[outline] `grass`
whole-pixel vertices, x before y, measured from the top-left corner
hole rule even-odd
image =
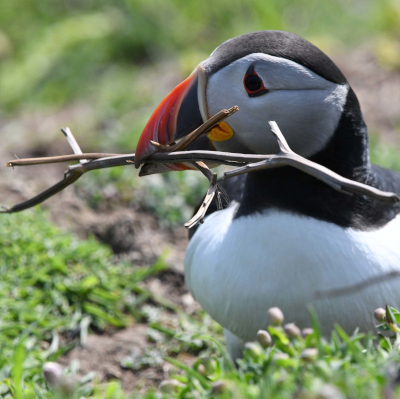
[[[0,265],[1,269],[0,302],[1,313],[0,334],[1,355],[0,362],[0,397],[31,398],[64,398],[68,397],[115,398],[128,398],[116,380],[101,385],[93,380],[93,375],[86,375],[71,388],[67,383],[59,389],[49,389],[43,378],[42,369],[45,362],[54,361],[84,338],[91,328],[99,331],[128,325],[136,321],[146,322],[149,327],[147,339],[156,344],[140,357],[128,357],[122,360],[123,367],[137,370],[159,364],[165,360],[174,365],[169,380],[163,383],[162,392],[151,390],[144,394],[132,393],[133,397],[147,399],[164,397],[179,398],[319,398],[384,398],[384,391],[400,396],[400,390],[395,383],[400,360],[398,348],[400,336],[397,332],[393,338],[376,337],[355,332],[350,337],[337,325],[328,340],[320,336],[317,318],[313,315],[313,332],[305,338],[288,333],[280,326],[267,326],[275,344],[264,349],[257,343],[249,344],[237,368],[232,365],[221,338],[221,328],[202,313],[190,318],[166,300],[153,297],[139,284],[142,280],[166,268],[162,260],[149,267],[137,268],[129,264],[113,263],[110,250],[93,239],[80,240],[74,235],[62,233],[49,222],[45,211],[37,210],[32,212],[2,217],[0,235]],[[396,322],[400,320],[400,314],[392,308],[389,320],[392,324],[382,323],[378,329],[399,331]],[[187,351],[199,357],[190,368],[180,362],[178,355]],[[67,369],[63,378],[69,382],[74,370]],[[177,314],[176,322],[171,322],[170,311]],[[315,348],[313,353],[307,355],[306,348]],[[74,339],[65,339],[74,334],[79,336]]]
[[[381,338],[378,344],[371,335],[355,333],[349,336],[337,325],[328,341],[321,337],[317,323],[315,321],[313,332],[305,338],[298,336],[292,339],[281,326],[269,326],[268,330],[274,341],[274,345],[265,349],[257,343],[248,344],[243,359],[238,361],[238,369],[233,368],[226,360],[226,356],[219,356],[198,361],[192,368],[203,371],[200,375],[186,369],[182,366],[173,362],[185,372],[184,376],[179,375],[175,378],[184,385],[172,388],[172,384],[166,387],[176,392],[168,397],[185,398],[208,398],[212,397],[231,398],[362,398],[381,398],[390,391],[396,398],[400,391],[392,379],[397,375],[400,358],[397,348],[399,336],[392,340]]]
[[[46,211],[37,211],[0,217],[0,396],[6,398],[64,398],[66,391],[50,391],[42,375],[43,363],[56,360],[93,330],[102,331],[123,327],[138,321],[149,324],[148,340],[155,343],[156,350],[150,349],[140,358],[128,357],[123,360],[124,367],[136,370],[156,364],[166,358],[175,366],[170,378],[176,381],[163,386],[170,394],[151,391],[144,395],[134,394],[136,398],[231,398],[382,398],[394,389],[393,380],[398,370],[398,335],[391,339],[382,338],[376,343],[373,337],[359,334],[347,336],[338,326],[327,340],[319,335],[317,325],[307,338],[290,339],[281,327],[269,327],[276,344],[266,350],[254,343],[236,369],[231,367],[221,341],[221,328],[202,313],[189,318],[163,298],[156,298],[139,283],[166,268],[163,260],[144,268],[114,261],[110,249],[93,239],[81,240],[71,234],[62,233],[49,222]],[[0,16],[0,101],[2,122],[14,122],[35,116],[41,122],[65,109],[73,109],[66,119],[85,150],[133,151],[142,128],[156,105],[171,87],[183,78],[220,43],[231,37],[259,29],[286,29],[302,35],[330,53],[371,40],[373,51],[384,68],[396,70],[400,67],[398,40],[400,32],[400,8],[397,0],[363,1],[270,0],[267,5],[264,0],[217,0],[210,2],[179,0],[53,1],[13,0],[2,2]],[[78,182],[77,193],[94,209],[121,205],[143,208],[156,213],[160,221],[169,226],[188,220],[192,207],[205,191],[199,176],[189,173],[175,173],[138,180],[131,168],[115,168],[105,171],[93,172]],[[117,381],[100,385],[89,375],[83,377],[69,397],[128,398]],[[400,171],[399,154],[373,137],[371,141],[371,161]],[[176,360],[185,351],[200,357],[191,368]],[[316,358],[305,362],[303,350],[311,347],[319,349]],[[178,321],[171,326],[171,312],[175,313]],[[47,130],[43,142],[48,143]]]
[[[45,212],[37,211],[3,217],[0,221],[0,268],[1,272],[0,293],[1,320],[0,325],[0,344],[1,348],[0,375],[3,384],[0,389],[3,395],[7,393],[6,384],[12,392],[17,393],[18,385],[21,378],[17,363],[23,359],[23,379],[26,386],[42,391],[43,381],[41,369],[44,361],[55,360],[75,343],[60,344],[60,334],[66,336],[77,335],[83,340],[89,329],[103,330],[112,327],[124,327],[140,317],[137,304],[149,297],[138,285],[139,281],[166,268],[162,259],[149,267],[137,268],[127,263],[113,263],[110,249],[98,243],[95,239],[81,240],[70,234],[62,233],[49,222]],[[40,348],[47,342],[51,344],[44,350]]]

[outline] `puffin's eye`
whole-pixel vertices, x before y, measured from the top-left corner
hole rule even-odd
[[[260,77],[257,75],[248,75],[245,79],[245,85],[248,91],[252,92],[256,91],[260,89],[262,85],[262,81]]]
[[[262,79],[259,76],[255,71],[254,66],[250,66],[246,73],[246,74],[244,78],[244,85],[247,92],[250,97],[253,97],[261,95],[267,93],[268,91],[264,86]]]

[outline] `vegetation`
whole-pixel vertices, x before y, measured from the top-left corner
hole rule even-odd
[[[47,216],[42,210],[2,218],[0,233],[0,262],[1,272],[0,295],[1,320],[0,329],[1,356],[0,363],[0,375],[3,380],[0,392],[5,395],[9,390],[17,394],[19,381],[15,381],[19,372],[27,385],[28,391],[32,393],[35,389],[41,392],[43,385],[42,366],[45,361],[55,360],[74,345],[73,340],[68,340],[61,344],[59,334],[71,337],[75,334],[84,340],[90,326],[101,331],[110,326],[123,327],[131,323],[135,317],[139,317],[135,300],[139,304],[144,294],[136,284],[166,267],[162,260],[150,267],[136,268],[127,263],[111,263],[112,255],[111,250],[92,239],[81,241],[75,236],[62,233],[47,220]],[[46,342],[52,343],[49,347]]]
[[[381,398],[384,392],[396,389],[395,379],[400,358],[398,350],[400,312],[388,308],[389,316],[381,315],[383,322],[378,329],[397,331],[394,338],[380,338],[378,344],[373,336],[355,333],[350,337],[337,325],[329,341],[320,336],[317,318],[313,316],[313,330],[301,334],[295,327],[268,326],[268,331],[274,342],[272,347],[256,343],[248,344],[243,361],[239,360],[237,369],[232,365],[221,341],[221,329],[203,313],[190,318],[166,300],[154,297],[140,285],[140,281],[164,269],[165,265],[161,259],[150,267],[136,268],[129,264],[111,262],[111,252],[93,239],[81,241],[73,235],[62,233],[47,221],[46,213],[39,210],[2,219],[0,264],[1,268],[0,304],[2,311],[0,334],[1,349],[0,372],[2,379],[0,390],[2,397],[30,398],[63,397],[126,398],[117,381],[100,386],[90,374],[79,381],[72,382],[73,369],[66,370],[59,385],[46,387],[42,371],[45,362],[54,361],[80,340],[85,340],[89,327],[101,331],[111,326],[122,327],[136,320],[148,322],[150,328],[147,339],[158,343],[156,352],[150,351],[140,358],[123,359],[123,366],[136,370],[156,364],[164,358],[176,367],[170,379],[161,385],[164,397],[188,398],[229,397],[244,398],[289,398],[293,397],[310,398]],[[174,357],[182,351],[188,351],[201,357],[190,368]],[[176,313],[180,321],[173,330],[161,313],[167,311]],[[158,397],[159,393],[150,390],[144,398]],[[158,306],[149,306],[149,299]]]

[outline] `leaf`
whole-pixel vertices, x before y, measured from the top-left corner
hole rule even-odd
[[[82,307],[85,312],[90,314],[96,318],[102,320],[102,321],[117,327],[125,327],[127,323],[124,316],[124,318],[118,318],[114,316],[109,314],[105,311],[99,307],[93,304],[89,303],[85,302]]]
[[[289,340],[287,337],[284,332],[272,326],[268,326],[268,330],[273,339],[280,341],[279,342],[282,344],[286,346],[287,345],[291,342]]]
[[[202,387],[206,389],[210,389],[210,385],[209,381],[196,370],[187,366],[181,362],[176,359],[169,357],[165,357],[164,360],[170,363],[176,367],[184,371],[194,378],[196,378],[200,383]]]
[[[86,276],[81,282],[81,288],[85,291],[87,291],[93,288],[99,284],[100,280],[95,276]]]
[[[389,324],[395,324],[396,322],[396,320],[394,316],[391,308],[387,305],[386,306],[386,322]]]
[[[13,359],[13,364],[12,373],[14,381],[15,395],[17,399],[22,399],[23,364],[25,356],[25,340],[21,339],[18,344],[14,352]]]

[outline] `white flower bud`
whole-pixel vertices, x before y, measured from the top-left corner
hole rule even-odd
[[[72,395],[76,387],[77,382],[73,375],[64,375],[62,367],[58,363],[52,362],[46,362],[43,367],[43,372],[45,379],[48,384],[52,389],[63,393],[63,395]]]
[[[310,335],[313,334],[314,330],[311,328],[304,328],[301,332],[302,337],[305,338]]]
[[[281,310],[277,307],[273,307],[268,310],[268,321],[273,325],[280,325],[283,323],[284,317],[284,316]]]
[[[273,355],[273,359],[276,360],[285,360],[289,359],[289,355],[286,353],[276,353]]]
[[[301,333],[300,329],[293,323],[289,323],[284,326],[284,330],[287,335],[292,338],[296,338],[300,337]]]
[[[263,348],[266,348],[272,345],[272,339],[270,335],[267,331],[263,330],[259,330],[257,334],[257,340]]]
[[[374,316],[377,321],[380,322],[384,322],[386,318],[386,310],[382,308],[377,308],[374,312]]]
[[[318,355],[318,349],[314,348],[307,348],[303,350],[300,355],[300,358],[307,362],[310,362],[316,359]]]
[[[43,373],[46,381],[50,387],[55,387],[59,386],[62,381],[63,370],[61,366],[57,363],[53,362],[48,362],[43,365]]]
[[[197,370],[201,375],[206,376],[208,375],[207,371],[204,365],[205,364],[199,364]]]

